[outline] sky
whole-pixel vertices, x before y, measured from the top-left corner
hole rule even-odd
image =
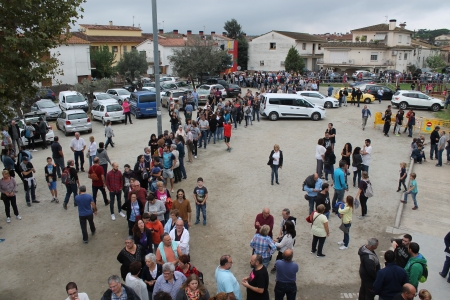
[[[382,0],[372,1],[364,0],[354,1],[320,0],[310,1],[288,0],[165,0],[157,2],[157,12],[158,28],[163,28],[166,33],[178,28],[179,34],[191,29],[193,34],[203,30],[207,33],[214,31],[219,34],[223,32],[224,23],[233,18],[242,26],[242,30],[249,35],[258,35],[275,30],[302,32],[313,34],[330,33],[345,33],[357,28],[383,23],[390,19],[397,19],[397,24],[405,22],[408,30],[450,28],[450,19],[448,13],[450,9],[450,0],[414,0],[404,1]],[[78,21],[79,24],[90,24],[107,25],[112,20],[114,25],[132,26],[134,17],[134,25],[139,27],[146,33],[152,33],[152,0],[89,0],[81,6],[84,8],[83,19]],[[71,31],[79,30],[78,26]]]

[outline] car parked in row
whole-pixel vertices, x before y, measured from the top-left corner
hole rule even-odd
[[[90,119],[84,110],[77,109],[73,110],[64,111],[59,115],[56,121],[56,126],[58,130],[62,130],[67,137],[70,133],[81,132],[85,132],[92,133],[92,124]]]
[[[25,127],[28,122],[30,122],[32,126],[37,130],[32,133],[35,139],[35,143],[39,143],[43,142],[40,135],[37,134],[38,128],[39,118],[43,119],[47,127],[47,132],[45,138],[45,143],[49,144],[53,143],[55,135],[52,128],[48,123],[46,119],[46,112],[42,111],[35,111],[23,114],[23,118],[15,118],[16,122],[19,126],[20,136],[23,145],[28,146],[28,140],[25,135]]]
[[[391,104],[396,107],[405,110],[409,107],[412,108],[422,108],[429,109],[435,112],[439,111],[439,110],[444,108],[445,102],[439,99],[431,97],[421,92],[417,91],[400,90],[395,93],[391,100]]]
[[[261,115],[269,118],[270,120],[275,121],[281,118],[309,118],[315,121],[325,118],[326,114],[325,108],[321,106],[310,103],[309,101],[298,95],[294,94],[280,94],[276,93],[272,94],[270,93],[262,96],[262,102]]]
[[[339,101],[338,101],[334,98],[326,96],[317,91],[299,91],[295,93],[301,96],[310,102],[314,104],[316,104],[325,108],[328,108],[339,107]]]
[[[56,101],[56,97],[54,92],[50,89],[49,88],[41,87],[36,94],[36,99],[51,99],[52,101]]]
[[[375,97],[372,95],[367,93],[363,93],[360,99],[360,103],[365,102],[363,103],[369,104],[375,101]],[[351,89],[349,88],[347,88],[348,95],[347,98],[347,102],[356,102],[356,96],[354,101],[352,101]],[[334,96],[335,99],[339,100],[339,90],[343,90],[346,88],[342,88],[338,90]]]
[[[199,86],[197,90],[199,91],[201,90],[205,90],[209,92],[211,92],[217,88],[222,92],[222,97],[225,98],[227,97],[227,93],[225,89],[222,85],[219,84],[207,85],[206,84],[204,85]]]
[[[61,110],[52,100],[48,99],[42,99],[38,101],[31,105],[31,111],[40,111],[45,112],[45,116],[47,120],[54,119],[58,117],[61,112]]]
[[[130,98],[130,111],[137,119],[142,117],[149,116],[157,116],[156,103],[156,93],[152,92],[144,91],[139,91],[131,93]]]
[[[107,101],[112,100],[116,100],[121,106],[123,102],[124,101],[120,97],[115,95],[101,92],[94,92],[93,95],[94,95],[94,99],[92,105],[92,107],[96,107],[100,102],[105,100]]]
[[[364,89],[363,92],[366,93],[373,95],[377,100],[378,96],[378,91],[380,88],[384,91],[383,92],[382,100],[391,100],[393,95],[396,92],[385,86],[379,85],[366,84],[365,89]]]
[[[222,85],[225,89],[227,93],[227,97],[235,97],[239,94],[241,93],[241,88],[237,85],[229,83],[226,81],[222,79],[218,78],[211,78],[206,81],[206,84],[218,84]]]
[[[162,107],[167,107],[168,109],[169,110],[172,103],[176,101],[178,101],[181,107],[182,103],[182,98],[185,92],[184,90],[169,90],[171,91],[167,91],[161,99],[161,103]]]
[[[59,93],[59,106],[63,111],[67,110],[76,109],[81,109],[85,111],[86,113],[88,110],[88,106],[87,99],[81,94],[75,91],[63,91]]]
[[[117,88],[113,89],[109,89],[105,92],[112,95],[118,96],[122,101],[130,97],[131,92],[128,91],[128,90],[121,88]]]
[[[122,106],[115,100],[103,100],[102,103],[93,108],[91,112],[91,117],[92,121],[99,120],[104,125],[109,121],[113,122],[118,121],[125,122],[125,117]]]

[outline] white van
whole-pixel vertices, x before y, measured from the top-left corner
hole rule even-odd
[[[275,121],[279,118],[310,118],[315,121],[325,118],[326,114],[325,108],[321,106],[313,104],[304,98],[296,94],[265,93],[262,97],[261,109],[260,111],[261,115],[269,118],[270,120]]]
[[[85,111],[86,113],[88,110],[88,103],[83,95],[75,91],[63,91],[59,93],[59,106],[61,110],[81,109]]]

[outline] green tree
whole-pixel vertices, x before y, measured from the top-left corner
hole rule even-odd
[[[285,59],[285,70],[289,72],[303,72],[305,65],[303,58],[300,56],[298,51],[295,47],[291,46]]]
[[[238,52],[237,63],[241,68],[241,70],[247,70],[248,66],[248,56],[249,58],[248,51],[249,46],[248,42],[244,36],[241,36],[237,38],[238,44]]]
[[[61,35],[69,24],[75,25],[76,21],[81,17],[83,10],[80,6],[86,0],[67,0],[63,1],[45,0],[24,0],[20,1],[1,1],[0,8],[2,16],[0,22],[0,113],[5,117],[11,117],[13,113],[10,108],[20,109],[27,99],[33,99],[38,89],[36,84],[63,73],[59,68],[60,64],[56,55],[49,55],[50,50],[66,43],[70,35]]]
[[[439,55],[435,55],[431,56],[430,55],[427,59],[426,57],[426,62],[427,66],[433,70],[441,69],[446,66],[446,64],[442,57]]]
[[[236,39],[242,35],[243,34],[241,25],[237,22],[238,21],[234,18],[229,21],[226,21],[224,27],[223,26],[224,29],[227,33],[227,37],[232,39]]]
[[[116,67],[118,71],[121,75],[125,75],[126,72],[129,71],[133,74],[137,71],[140,73],[146,73],[148,68],[148,62],[147,64],[145,53],[141,53],[136,50],[133,50],[129,52],[125,52],[122,57],[118,63]]]
[[[91,47],[90,56],[91,64],[96,68],[92,70],[92,77],[101,79],[102,78],[108,78],[112,76],[115,72],[115,68],[113,66],[115,60],[115,56],[114,52],[110,51],[108,46],[106,45],[99,47],[99,49],[94,51]]]
[[[179,49],[175,49],[173,55],[168,58],[173,65],[173,68],[178,76],[183,77],[197,78],[197,74],[208,73],[216,75],[224,71],[232,64],[232,60],[226,51],[223,51],[219,48],[211,41],[201,40],[197,38],[190,38],[187,43],[187,46]]]
[[[92,103],[94,99],[94,97],[93,93],[96,92],[105,92],[105,91],[113,86],[113,83],[111,79],[104,78],[99,80],[93,81],[87,79],[83,79],[80,83],[75,84],[73,88],[76,91],[80,93],[88,98],[89,110],[92,110]]]

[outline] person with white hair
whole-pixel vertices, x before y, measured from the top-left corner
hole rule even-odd
[[[140,298],[136,295],[136,294],[133,289],[121,283],[120,277],[117,275],[113,275],[108,278],[108,283],[109,287],[107,291],[106,290],[101,299],[102,300],[110,300],[114,299],[127,300],[136,300]]]
[[[375,293],[374,295],[373,285],[377,277],[377,273],[380,269],[379,259],[375,252],[378,246],[378,239],[374,238],[371,238],[368,240],[368,244],[363,246],[359,249],[358,254],[360,257],[361,265],[360,263],[359,273],[361,280],[361,284],[359,292],[359,299],[374,299]]]
[[[172,229],[169,234],[172,240],[179,243],[180,251],[181,249],[182,254],[189,254],[189,246],[190,236],[189,232],[185,227],[184,229],[184,224],[183,220],[179,219],[175,222],[175,228]]]
[[[145,265],[140,274],[140,278],[143,280],[147,287],[148,295],[149,299],[152,299],[152,296],[154,288],[156,281],[162,274],[162,265],[156,263],[156,255],[152,253],[145,255]]]
[[[156,293],[162,291],[171,294],[172,299],[176,299],[177,294],[183,284],[186,280],[186,277],[180,272],[175,270],[174,264],[170,263],[164,263],[162,267],[162,276],[158,277],[155,284],[153,291],[153,298]]]

